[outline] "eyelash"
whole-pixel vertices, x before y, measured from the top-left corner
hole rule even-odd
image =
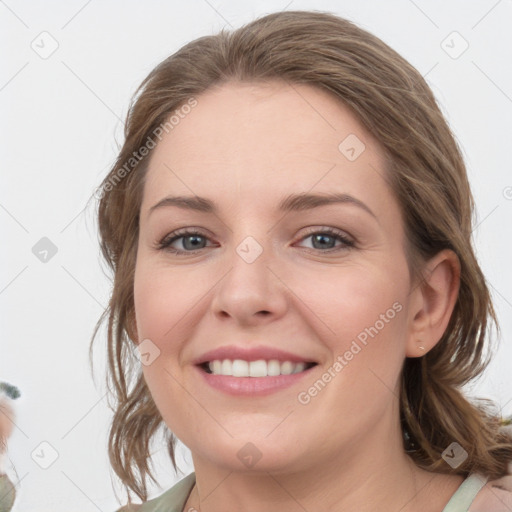
[[[166,236],[156,244],[156,249],[172,253],[178,255],[195,254],[205,248],[187,251],[186,251],[170,247],[172,243],[181,238],[185,238],[188,236],[199,236],[208,239],[206,235],[200,231],[192,229],[184,228],[184,229],[175,231]],[[317,234],[328,235],[333,237],[342,242],[344,246],[323,250],[312,248],[305,248],[311,251],[318,251],[322,253],[331,253],[349,249],[355,246],[355,242],[345,236],[342,232],[333,228],[326,227],[319,229],[316,228],[303,236],[300,240],[303,240]]]

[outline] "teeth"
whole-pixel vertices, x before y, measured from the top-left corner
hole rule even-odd
[[[248,377],[249,375],[249,364],[247,361],[241,360],[234,360],[232,364],[232,375],[236,377]]]
[[[229,360],[225,360],[221,362],[219,361],[214,361],[217,363],[221,363],[220,372],[221,375],[225,375],[228,376],[232,375],[232,362]],[[212,371],[212,369],[210,366],[210,370]]]
[[[289,375],[292,374],[294,367],[292,363],[288,361],[286,361],[282,363],[281,366],[280,371],[281,369],[281,374],[285,375]]]
[[[267,368],[267,364],[265,360],[256,360],[258,361],[253,361],[248,364],[248,373],[250,377],[266,377],[268,372]]]
[[[220,360],[216,360],[211,363],[210,364],[210,368],[214,374],[219,374],[223,373],[222,370],[222,363]]]
[[[211,373],[217,375],[241,377],[262,377],[271,376],[288,375],[303,372],[306,367],[306,363],[302,362],[298,363],[294,363],[289,361],[268,360],[270,361],[260,360],[250,362],[243,360],[237,359],[235,360],[215,360],[208,363]]]
[[[280,365],[279,361],[275,360],[270,360],[267,365],[267,375],[270,376],[276,376],[280,375]]]

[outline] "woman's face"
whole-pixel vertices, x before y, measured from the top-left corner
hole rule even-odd
[[[191,450],[196,464],[202,460],[227,469],[295,470],[349,451],[355,442],[373,436],[375,442],[389,443],[390,429],[398,435],[398,383],[409,334],[410,279],[404,249],[404,231],[399,207],[384,179],[384,158],[378,146],[351,112],[324,91],[304,85],[230,83],[197,96],[197,104],[178,120],[153,150],[141,205],[140,233],[134,283],[137,335],[141,347],[144,376],[166,424]]]

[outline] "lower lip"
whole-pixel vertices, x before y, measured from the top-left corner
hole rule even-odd
[[[310,373],[313,367],[298,373],[287,375],[260,377],[239,377],[216,375],[205,372],[202,368],[196,367],[207,383],[212,387],[231,395],[240,396],[265,396],[292,386],[297,383],[303,378]]]

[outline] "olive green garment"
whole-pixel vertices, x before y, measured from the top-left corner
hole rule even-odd
[[[11,481],[6,474],[0,474],[0,512],[9,512],[12,508],[15,500],[16,494],[15,487]]]
[[[121,508],[116,512],[182,512],[188,497],[195,483],[195,473],[191,473],[176,484],[171,488],[158,497],[150,500],[141,505],[133,506],[131,509],[126,507]]]

